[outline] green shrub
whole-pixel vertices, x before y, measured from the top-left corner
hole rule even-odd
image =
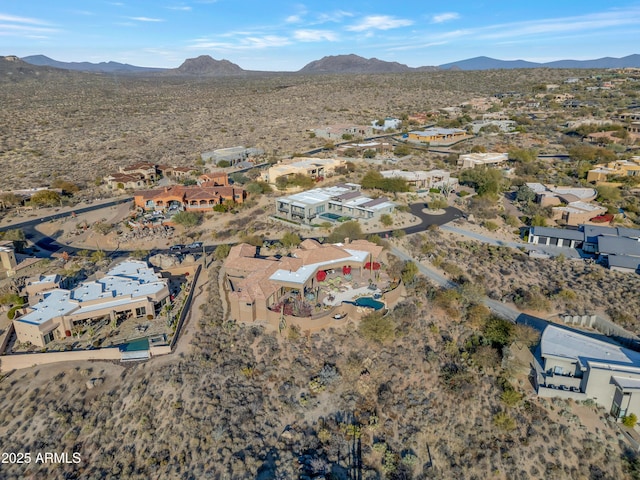
[[[172,216],[172,221],[187,228],[196,226],[200,223],[202,219],[201,215],[195,212],[189,212],[184,211],[180,212]]]
[[[492,232],[498,229],[499,227],[500,226],[496,223],[491,221],[484,221],[483,224],[484,227],[488,230]]]
[[[15,305],[7,312],[7,316],[9,320],[13,320],[16,316],[16,311],[21,308],[22,308],[22,305]]]
[[[368,314],[362,317],[360,324],[357,331],[366,339],[379,343],[383,343],[393,339],[395,336],[395,326],[390,317],[384,317],[382,311],[377,311]]]
[[[624,426],[631,428],[635,427],[635,426],[637,422],[637,416],[633,413],[623,417],[622,422]]]
[[[513,431],[516,427],[516,421],[510,416],[504,412],[500,412],[493,416],[493,422],[495,426],[504,431]]]

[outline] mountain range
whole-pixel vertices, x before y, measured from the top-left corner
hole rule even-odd
[[[435,66],[412,67],[396,62],[385,61],[374,58],[368,59],[354,54],[344,55],[326,56],[318,60],[312,61],[296,72],[285,73],[316,74],[357,74],[380,73],[396,73],[453,70],[474,70],[538,68],[594,69],[611,68],[640,67],[640,55],[635,54],[620,58],[607,57],[591,60],[562,60],[544,63],[539,63],[522,60],[501,60],[483,56]],[[160,73],[170,75],[209,76],[226,76],[263,73],[270,73],[246,70],[227,60],[215,60],[207,54],[187,60],[177,68],[169,69],[142,67],[110,61],[98,63],[84,62],[61,62],[42,55],[34,55],[21,58],[26,64],[89,72],[133,74],[148,73]]]

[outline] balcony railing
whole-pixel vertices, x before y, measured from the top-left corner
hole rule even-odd
[[[546,382],[547,386],[553,385],[561,388],[566,387],[570,389],[575,388],[579,389],[581,384],[582,378],[568,375],[550,373],[546,375]]]

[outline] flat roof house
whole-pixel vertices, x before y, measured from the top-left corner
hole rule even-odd
[[[445,170],[418,171],[386,170],[379,173],[385,178],[401,178],[406,181],[409,185],[416,189],[427,188],[437,188],[445,186],[452,186],[458,184],[458,179],[450,177],[450,173]]]
[[[463,154],[459,156],[457,163],[458,166],[464,169],[471,168],[482,165],[487,166],[496,166],[504,163],[508,161],[508,153],[488,152],[484,153],[475,153]]]
[[[539,352],[540,364],[538,364],[536,379],[538,396],[550,397],[572,398],[579,401],[590,399],[603,406],[617,419],[632,413],[640,416],[640,353],[575,331],[549,324],[542,333]]]
[[[580,249],[584,252],[598,255],[598,260],[613,270],[628,273],[640,273],[640,230],[620,227],[605,227],[594,225],[580,225],[578,229],[568,229],[545,227],[531,227],[529,231],[528,242],[533,244],[575,248]]]
[[[566,206],[558,206],[552,208],[553,214],[553,219],[564,221],[567,225],[576,226],[587,222],[594,218],[607,212],[607,208],[589,203],[580,201],[569,202]]]
[[[307,239],[287,257],[277,259],[261,258],[256,256],[257,248],[246,244],[240,244],[232,247],[224,263],[225,283],[227,288],[232,318],[242,322],[250,322],[263,321],[278,326],[279,315],[268,308],[278,303],[285,294],[295,291],[302,296],[318,286],[318,272],[322,270],[347,268],[354,269],[352,274],[362,276],[367,262],[374,262],[380,255],[383,248],[365,240],[356,240],[346,244],[335,244],[323,245],[313,240]]]
[[[331,187],[318,188],[275,199],[276,214],[290,220],[308,224],[336,221],[339,217],[349,217],[355,220],[376,218],[385,213],[393,213],[396,204],[385,197],[380,197],[373,199],[360,193],[360,185],[347,183]]]
[[[533,182],[525,184],[536,194],[536,202],[543,206],[558,205],[562,203],[568,204],[574,202],[589,202],[595,199],[598,194],[597,190],[593,188],[545,185],[540,183]]]
[[[75,324],[94,321],[103,318],[157,316],[169,296],[168,282],[143,261],[127,260],[114,267],[98,280],[82,283],[71,290],[55,287],[56,278],[43,277],[38,282],[54,285],[53,289],[38,289],[31,282],[31,289],[36,297],[35,301],[30,297],[30,305],[25,314],[13,320],[18,341],[27,342],[42,347],[56,338],[70,337]]]
[[[263,150],[258,148],[249,148],[242,146],[236,146],[234,147],[222,148],[202,153],[200,158],[204,161],[210,161],[216,164],[221,161],[228,161],[232,167],[251,158],[265,154]]]
[[[261,178],[265,181],[271,184],[275,184],[278,178],[283,177],[291,176],[299,174],[315,179],[333,175],[337,167],[344,166],[346,162],[342,159],[328,158],[324,159],[320,158],[301,158],[289,163],[282,162],[269,168],[267,171],[262,173]]]
[[[343,140],[345,136],[350,136],[356,138],[365,138],[374,135],[375,131],[372,126],[368,126],[348,124],[336,124],[314,129],[313,131],[317,137],[324,138],[331,140]]]
[[[640,161],[636,161],[634,156],[634,160],[621,160],[604,164],[596,165],[596,168],[588,171],[587,178],[587,182],[606,182],[610,177],[640,176]]]
[[[408,133],[408,140],[413,141],[434,144],[450,144],[468,137],[466,130],[455,128],[448,129],[446,128],[437,128],[429,128],[421,131],[417,130]]]

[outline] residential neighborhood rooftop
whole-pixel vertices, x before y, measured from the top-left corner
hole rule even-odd
[[[634,351],[613,343],[606,342],[574,331],[549,324],[543,331],[540,345],[542,355],[579,360],[584,365],[590,361],[614,365],[630,366],[640,368],[640,353]]]

